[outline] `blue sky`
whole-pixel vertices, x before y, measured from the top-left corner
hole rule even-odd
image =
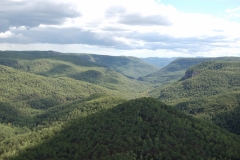
[[[210,14],[218,16],[223,16],[227,8],[232,8],[236,7],[236,3],[234,4],[233,2],[237,2],[235,1],[228,0],[228,2],[223,0],[222,1],[220,0],[162,0],[161,2],[164,4],[168,4],[172,5],[180,11],[184,12],[193,13],[197,12],[206,14]]]
[[[229,9],[233,9],[239,7],[240,3],[240,1],[236,0],[162,0],[160,3],[172,5],[180,11],[187,13],[198,13],[207,14],[218,17],[222,18],[226,18],[227,16],[226,10]],[[232,18],[231,21],[240,21],[240,18]]]
[[[0,50],[53,50],[66,53],[90,53],[119,56],[120,55],[140,57],[190,57],[203,56],[207,57],[230,56],[240,56],[240,1],[236,0],[132,0],[61,0],[1,0],[0,3],[1,8],[0,13]]]

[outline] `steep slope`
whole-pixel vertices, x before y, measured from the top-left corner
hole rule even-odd
[[[48,138],[40,144],[34,147],[26,149],[25,151],[18,154],[13,159],[101,159],[187,159],[240,159],[240,141],[239,137],[224,130],[214,125],[209,124],[186,115],[177,110],[162,103],[157,100],[150,98],[143,98],[130,101],[119,105],[110,109],[101,111],[83,118],[74,121],[64,127],[64,130],[55,134],[52,138]]]

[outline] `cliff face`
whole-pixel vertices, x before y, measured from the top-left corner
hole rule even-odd
[[[191,78],[195,77],[196,76],[201,73],[200,71],[196,71],[192,73],[192,77]]]
[[[200,74],[202,72],[200,71],[195,71],[192,69],[188,69],[185,73],[184,77],[180,80],[185,80],[191,78],[192,78]]]

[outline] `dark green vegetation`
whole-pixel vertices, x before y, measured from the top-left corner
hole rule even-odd
[[[240,105],[240,63],[239,59],[235,58],[235,60],[232,59],[204,62],[189,68],[186,72],[184,76],[178,81],[159,89],[155,89],[151,94],[158,94],[158,98],[163,101],[169,104],[174,105],[185,113],[194,115],[196,117],[208,120],[218,125],[227,129],[232,132],[239,134],[239,117],[240,115],[238,109]]]
[[[226,112],[217,113],[212,119],[213,123],[221,127],[226,129],[231,132],[240,135],[240,105],[238,105],[238,106],[231,110]]]
[[[143,77],[140,77],[139,80],[149,82],[159,86],[159,85],[168,84],[177,81],[183,77],[185,73],[186,70],[192,66],[199,64],[203,62],[213,61],[224,60],[234,60],[237,58],[233,57],[220,57],[218,58],[178,58],[173,61],[166,66],[156,72],[150,74]],[[240,60],[239,58],[238,60]]]
[[[50,51],[41,52],[37,51],[20,52],[6,51],[0,51],[0,159],[140,159],[240,159],[239,151],[240,147],[240,118],[240,58],[187,58],[177,59],[155,73],[157,69],[135,57],[117,57],[88,54],[66,54]],[[146,98],[139,98],[150,96],[160,99]]]
[[[114,68],[106,67],[97,63],[86,60],[86,55],[64,54],[50,51],[46,52],[11,52],[9,51],[1,53],[0,64],[5,65],[24,72],[32,73],[43,76],[57,78],[66,77],[77,80],[88,82],[99,85],[112,90],[117,90],[122,92],[120,93],[129,97],[136,97],[132,95],[127,95],[127,93],[136,93],[143,92],[148,88],[144,84],[137,81],[133,79],[130,79],[123,75],[115,71]],[[150,68],[149,71],[154,71],[150,65],[146,65],[143,67],[144,63],[139,63],[142,68]],[[128,63],[138,65],[137,61],[130,61],[127,57],[122,57],[123,60],[124,58],[128,59]],[[139,74],[134,69],[129,69],[130,74]],[[104,56],[107,60],[109,56]]]
[[[187,69],[192,66],[200,63],[206,61],[211,60],[208,58],[178,58],[170,63],[170,64],[155,72],[143,77],[140,77],[139,80],[148,82],[159,85],[166,84],[173,82],[180,79],[182,77],[183,77],[186,70]]]
[[[27,149],[14,159],[152,159],[199,159],[204,158],[209,159],[213,158],[220,159],[239,159],[240,141],[237,136],[215,126],[198,120],[184,114],[177,110],[162,103],[157,100],[150,98],[143,98],[127,102],[107,110],[103,110],[85,117],[77,119],[64,126],[62,130],[56,133],[49,131],[54,137],[47,138],[39,145]],[[23,143],[31,143],[26,141]]]
[[[205,62],[198,65],[192,67],[187,70],[185,76],[177,82],[172,85],[168,87],[164,88],[164,90],[160,92],[159,99],[169,101],[175,102],[174,101],[178,102],[179,100],[184,98],[190,100],[195,98],[199,99],[199,97],[207,97],[222,94],[225,92],[231,92],[238,91],[240,86],[240,62],[231,60],[233,61],[221,61]]]
[[[121,103],[125,101],[118,98],[111,97],[103,94],[94,94],[88,98],[52,107],[52,108],[45,111],[35,116],[25,115],[24,116],[25,121],[22,121],[21,125],[24,127],[19,127],[18,123],[14,123],[18,117],[12,121],[14,122],[6,124],[4,122],[1,126],[4,130],[0,130],[0,134],[5,137],[0,141],[0,159],[8,159],[11,157],[17,156],[16,160],[19,159],[17,155],[27,149],[29,149],[43,143],[45,143],[50,139],[62,132],[63,129],[71,122],[73,122],[80,118],[83,118],[87,116],[97,112],[103,109],[106,109]],[[7,116],[11,116],[10,112]],[[50,150],[50,147],[45,149]]]

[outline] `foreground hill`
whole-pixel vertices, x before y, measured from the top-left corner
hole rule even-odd
[[[28,148],[31,148],[42,143],[51,138],[58,133],[60,133],[66,124],[77,119],[82,118],[97,112],[101,110],[106,109],[121,103],[125,102],[125,100],[103,94],[94,94],[87,98],[57,105],[51,107],[51,108],[40,110],[41,112],[37,114],[33,115],[27,114],[23,114],[19,117],[19,112],[15,112],[16,108],[9,109],[10,106],[6,106],[9,112],[5,112],[4,115],[6,119],[11,120],[12,123],[4,123],[0,124],[1,129],[0,132],[0,159],[8,159],[13,156]],[[0,108],[3,106],[0,104]],[[17,111],[21,111],[20,109]]]
[[[240,159],[240,141],[239,137],[224,130],[214,125],[206,123],[186,115],[175,109],[162,103],[156,99],[148,98],[143,98],[129,101],[107,110],[103,110],[85,117],[73,121],[65,126],[63,130],[55,134],[50,138],[37,145],[22,152],[12,159],[88,159],[176,159]],[[9,146],[9,143],[4,144]]]
[[[228,111],[218,113],[213,116],[212,118],[212,122],[217,125],[228,130],[230,132],[240,135],[240,105],[239,105]],[[238,101],[240,98],[240,97],[238,94]],[[237,103],[240,104],[240,103],[240,102]],[[228,106],[227,104],[226,106]]]

